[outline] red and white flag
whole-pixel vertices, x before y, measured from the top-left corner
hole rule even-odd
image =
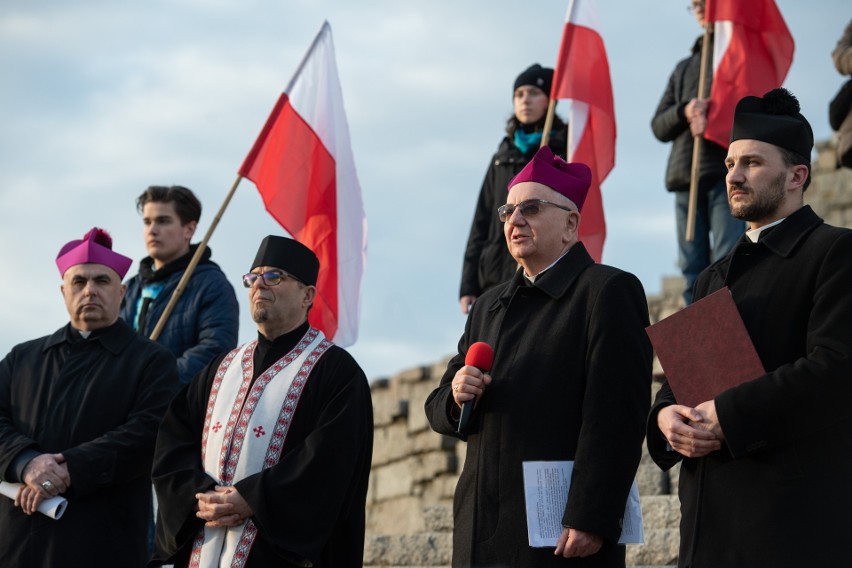
[[[704,137],[726,148],[729,144],[735,106],[742,97],[750,95],[761,96],[771,89],[781,86],[792,63],[794,48],[794,40],[774,0],[707,0],[705,21],[714,23],[713,79],[710,96],[711,103],[708,112],[708,123]]]
[[[290,235],[313,250],[319,258],[320,268],[317,285],[318,294],[310,313],[310,322],[341,346],[352,345],[357,338],[360,309],[360,289],[366,257],[366,220],[352,152],[336,64],[330,25],[325,22],[286,89],[280,97],[253,147],[239,170],[239,174],[255,183],[267,209]]]
[[[590,254],[597,262],[601,260],[606,233],[606,229],[601,192],[601,184],[614,166],[616,131],[612,89],[608,61],[593,0],[571,0],[569,6],[555,70],[551,96],[553,100],[570,99],[570,109],[568,115],[569,134],[567,158],[568,162],[581,162],[588,165],[592,172],[592,182],[583,208],[579,236]]]

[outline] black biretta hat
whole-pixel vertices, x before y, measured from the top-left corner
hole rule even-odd
[[[266,266],[279,268],[292,275],[307,285],[316,285],[319,268],[319,261],[314,252],[304,245],[295,240],[281,236],[269,235],[262,240],[251,268],[252,270],[260,266]]]
[[[513,94],[520,86],[529,85],[537,87],[543,91],[546,95],[550,95],[554,72],[552,68],[546,68],[536,63],[532,65],[522,72],[515,80],[513,88]]]
[[[813,146],[814,138],[811,126],[805,117],[801,114],[798,100],[787,89],[777,88],[768,92],[762,97],[748,96],[741,99],[735,109],[731,138],[731,142],[742,139],[751,139],[766,142],[794,152],[809,160]]]

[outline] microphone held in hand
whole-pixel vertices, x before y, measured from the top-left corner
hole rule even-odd
[[[484,342],[476,342],[471,345],[468,350],[465,357],[465,365],[476,367],[484,373],[490,371],[493,361],[493,350],[491,346]],[[472,399],[462,404],[461,412],[457,431],[461,433],[465,430],[468,423],[476,400]]]

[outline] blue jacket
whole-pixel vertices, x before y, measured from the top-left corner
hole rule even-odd
[[[210,260],[211,251],[207,249],[202,257],[157,341],[176,356],[181,385],[190,382],[194,375],[215,357],[236,347],[238,339],[239,309],[234,289],[218,265]],[[154,329],[197,246],[193,245],[188,254],[154,272],[152,257],[147,257],[141,261],[139,273],[128,281],[126,293],[122,302],[120,315],[123,320],[133,327],[136,316],[138,302],[144,283],[154,281],[164,281],[165,285],[160,293],[150,304],[144,324],[144,334],[147,338]]]

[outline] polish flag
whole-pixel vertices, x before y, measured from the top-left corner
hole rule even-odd
[[[286,89],[280,97],[254,145],[239,170],[239,174],[255,183],[269,212],[291,236],[314,251],[321,262],[317,285],[318,293],[309,317],[310,323],[339,345],[344,347],[353,344],[357,338],[360,309],[360,289],[366,257],[366,219],[355,167],[336,64],[330,24],[325,22]]]
[[[761,96],[772,89],[781,86],[792,63],[794,50],[794,40],[774,0],[707,0],[705,21],[714,23],[713,80],[710,95],[711,102],[708,112],[708,124],[704,134],[705,138],[725,147],[729,145],[735,107],[739,100],[748,95]]]
[[[592,182],[583,208],[579,236],[590,254],[597,262],[601,260],[606,233],[606,227],[601,192],[601,184],[614,166],[616,130],[612,90],[609,68],[605,47],[601,36],[594,0],[571,0],[569,6],[555,70],[551,96],[553,100],[570,99],[570,108],[568,114],[569,133],[567,158],[569,162],[581,162],[588,165],[592,172]]]

